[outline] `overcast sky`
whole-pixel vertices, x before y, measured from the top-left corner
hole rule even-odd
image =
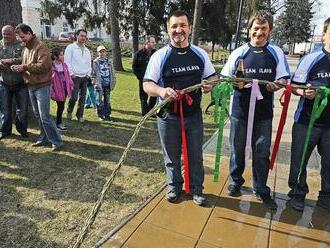
[[[314,17],[312,23],[316,25],[315,34],[316,35],[321,35],[322,33],[323,26],[323,22],[328,18],[330,17],[330,0],[320,0],[321,6],[319,7],[314,8],[315,14],[314,12]]]

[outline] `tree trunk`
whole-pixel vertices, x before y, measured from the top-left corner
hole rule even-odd
[[[200,29],[200,25],[202,10],[202,0],[197,0],[195,1],[194,18],[193,22],[192,37],[192,43],[196,45],[198,45],[199,33]]]
[[[119,25],[118,16],[119,16],[118,9],[118,4],[117,0],[110,0],[109,3],[109,14],[111,29],[112,51],[113,65],[115,70],[118,71],[124,71],[124,69],[122,63],[120,45],[120,40],[119,33],[120,33],[119,29]]]
[[[17,24],[22,23],[22,9],[20,0],[0,0],[1,1],[0,14],[0,27],[2,27],[5,25],[11,25],[15,27]],[[0,38],[2,39],[1,32],[0,34]]]
[[[133,6],[132,4],[133,11],[133,15],[132,22],[133,26],[132,31],[133,49],[133,54],[138,51],[139,39],[139,30],[138,13],[138,0],[133,0]]]

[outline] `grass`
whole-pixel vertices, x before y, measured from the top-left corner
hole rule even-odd
[[[130,59],[124,59],[124,64],[126,71],[117,73],[118,83],[111,97],[114,122],[99,122],[94,109],[85,109],[85,124],[80,124],[76,120],[70,121],[65,120],[68,130],[62,133],[65,149],[57,153],[50,152],[50,147],[44,147],[32,148],[30,144],[36,140],[38,132],[36,124],[32,122],[29,129],[29,138],[23,139],[17,134],[0,142],[0,227],[0,247],[44,248],[48,247],[61,248],[68,247],[73,244],[86,218],[93,206],[103,185],[117,163],[141,117],[138,93],[138,83],[131,71]],[[156,129],[155,119],[151,119],[145,125],[114,183],[108,192],[104,203],[82,247],[91,247],[124,218],[131,213],[157,189],[165,180],[162,156]],[[215,130],[210,116],[205,116],[205,141],[210,138]],[[203,102],[204,107],[209,102],[210,96],[205,96]],[[52,102],[52,116],[55,112],[55,106]]]

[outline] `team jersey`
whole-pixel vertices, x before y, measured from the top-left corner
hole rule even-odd
[[[207,54],[203,49],[191,44],[185,48],[176,48],[171,45],[168,45],[157,51],[152,56],[148,64],[144,78],[144,81],[152,81],[162,87],[170,87],[176,90],[180,90],[200,83],[202,79],[206,79],[215,74],[215,70],[209,59]],[[193,114],[196,110],[200,108],[201,100],[201,90],[199,89],[189,93],[193,100],[191,107],[184,100],[183,103],[184,114],[187,116]],[[173,103],[171,103],[167,106],[168,112],[174,113]],[[161,101],[163,99],[157,98]]]
[[[293,75],[292,80],[295,83],[302,84],[306,84],[308,83],[314,86],[325,86],[330,87],[330,53],[323,48],[322,50],[305,56],[299,63],[295,72]],[[314,100],[310,100],[304,97],[301,97],[298,104],[297,109],[295,113],[295,121],[303,124],[308,125],[311,116]],[[324,110],[319,119],[316,120],[314,125],[319,127],[323,127],[330,128],[330,109],[329,104]]]
[[[277,80],[283,78],[290,78],[290,73],[288,64],[285,56],[282,50],[276,46],[268,43],[262,47],[253,47],[249,42],[233,51],[229,57],[227,62],[221,72],[221,75],[231,77],[235,75],[237,70],[238,62],[242,58],[244,62],[244,77],[247,78],[271,81]],[[241,90],[235,89],[230,112],[233,117],[243,119],[247,119],[249,110],[249,104],[250,100],[251,88],[245,88]],[[263,96],[263,99],[257,101],[255,111],[255,119],[261,119],[259,120],[270,119],[273,117],[273,99],[274,93],[267,91],[265,85],[260,85],[260,90]]]

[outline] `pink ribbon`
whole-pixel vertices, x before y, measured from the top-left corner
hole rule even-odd
[[[249,107],[249,111],[247,127],[246,145],[245,148],[245,166],[249,165],[248,164],[250,152],[251,151],[252,135],[254,120],[255,109],[256,101],[259,100],[263,99],[263,97],[260,91],[258,80],[254,79],[253,78],[252,83],[248,84],[247,84],[243,87],[247,88],[252,87],[251,92]]]

